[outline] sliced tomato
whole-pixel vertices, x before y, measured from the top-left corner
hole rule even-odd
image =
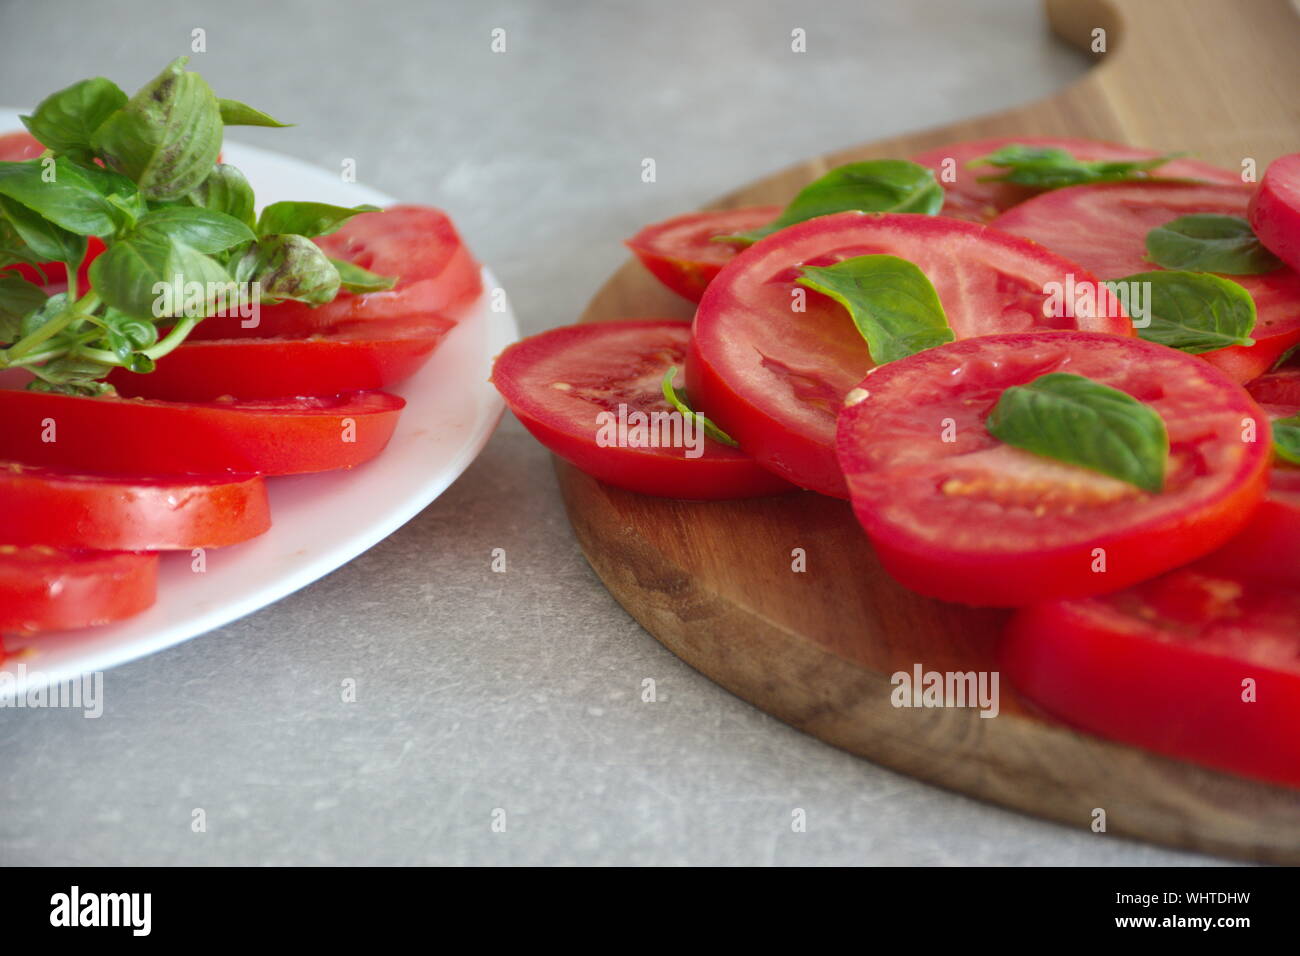
[[[974,224],[948,218],[905,214],[865,214],[850,212],[823,217],[792,226],[751,246],[720,273],[697,309],[686,381],[700,407],[762,464],[801,487],[840,497],[848,495],[834,452],[835,419],[846,393],[859,383],[872,364],[866,344],[842,305],[795,284],[801,264],[823,266],[866,254],[892,254],[917,264],[933,283],[957,338],[995,333],[1078,328],[1131,336],[1131,323],[1122,315],[1075,316],[1068,296],[1061,316],[1050,315],[1050,283],[1097,283],[1085,269],[1032,243]],[[806,311],[794,311],[802,301]]]
[[[698,303],[708,285],[724,265],[731,261],[741,249],[737,245],[713,241],[715,237],[752,230],[771,223],[781,212],[781,206],[758,206],[739,209],[690,213],[647,226],[625,243],[650,272],[669,289],[691,301]]]
[[[20,162],[40,157],[45,151],[46,147],[27,131],[16,131],[0,135],[0,161],[13,162]]]
[[[286,396],[330,395],[348,391],[383,388],[409,378],[425,364],[455,321],[434,315],[369,322],[342,322],[329,331],[306,337],[248,338],[188,341],[159,361],[154,372],[139,375],[120,368],[114,371],[109,380],[122,395],[180,401],[211,401],[228,395],[240,399],[269,399]]]
[[[0,631],[28,632],[71,629],[104,624],[130,617],[153,605],[156,595],[157,555],[150,553],[75,551],[59,551],[49,547],[17,547],[0,545]]]
[[[231,481],[212,478],[120,478],[9,463],[0,465],[0,500],[5,501],[6,519],[0,525],[0,544],[25,546],[44,545],[67,549],[150,551],[224,546],[245,541],[270,528],[270,513],[264,480],[256,476]]]
[[[1112,279],[1161,268],[1146,257],[1146,235],[1153,229],[1183,215],[1199,213],[1245,216],[1252,191],[1245,186],[1162,183],[1120,183],[1059,189],[1021,204],[995,220],[994,227],[1034,240],[1075,261],[1102,278]],[[1257,312],[1253,346],[1221,349],[1202,355],[1241,383],[1264,373],[1286,349],[1300,340],[1300,272],[1284,267],[1265,274],[1225,276],[1246,288],[1255,301]]]
[[[1047,712],[1086,731],[1176,757],[1259,779],[1300,786],[1300,592],[1238,575],[1206,571],[1194,565],[1118,592],[1082,600],[1045,603],[1022,609],[1012,618],[1002,648],[1002,668],[1017,689]]]
[[[747,497],[791,490],[791,486],[736,449],[706,436],[671,407],[662,394],[662,382],[670,366],[682,366],[690,333],[688,323],[671,320],[632,320],[575,325],[551,330],[511,345],[495,362],[492,380],[524,426],[551,451],[604,482],[640,493],[674,498],[715,499]]]
[[[343,259],[381,275],[398,277],[398,284],[389,291],[360,294],[342,293],[332,301],[316,308],[293,302],[260,308],[256,326],[247,329],[239,315],[206,318],[190,335],[193,340],[285,336],[300,337],[318,333],[329,334],[342,323],[375,322],[417,317],[458,317],[482,292],[481,271],[447,214],[428,206],[398,205],[381,212],[358,215],[336,232],[315,240],[330,257]]]
[[[298,474],[353,467],[375,457],[388,443],[405,400],[382,392],[348,393],[340,396],[263,401],[179,403],[113,398],[83,398],[0,388],[0,457],[25,463],[114,474],[149,475]]]
[[[905,586],[930,596],[973,605],[1014,606],[1117,590],[1208,554],[1240,532],[1263,497],[1270,454],[1267,419],[1248,394],[1211,366],[1181,352],[1137,339],[1081,332],[999,336],[970,339],[927,350],[878,368],[860,386],[867,396],[843,410],[836,444],[855,510],[887,571]],[[1054,371],[1081,375],[1126,392],[1156,410],[1164,420],[1171,441],[1164,490],[1157,495],[1097,472],[1045,458],[998,442],[984,424],[1004,390]],[[1244,440],[1243,421],[1255,421],[1257,440]]]
[[[1091,161],[1118,161],[1152,159],[1162,154],[1158,151],[1087,139],[1030,136],[1026,137],[1005,137],[959,142],[936,148],[912,157],[914,161],[933,170],[945,190],[945,200],[941,215],[987,223],[1006,210],[1038,194],[1033,188],[1002,182],[981,182],[980,178],[1000,175],[998,168],[984,166],[968,167],[969,163],[1010,144],[1064,149],[1076,158]],[[1191,179],[1211,183],[1242,184],[1241,176],[1236,172],[1191,159],[1173,159],[1154,170],[1153,175],[1163,178]]]
[[[1248,383],[1247,389],[1260,404],[1283,406],[1300,406],[1300,367],[1285,367],[1274,372],[1270,372]]]
[[[1257,189],[1251,198],[1248,215],[1252,228],[1263,244],[1292,268],[1300,271],[1300,153],[1294,153],[1279,158],[1269,165]]]

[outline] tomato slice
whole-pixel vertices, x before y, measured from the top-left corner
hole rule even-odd
[[[1006,210],[1038,194],[1039,190],[1010,183],[978,181],[983,177],[999,175],[999,170],[991,167],[968,168],[967,164],[1010,144],[1060,148],[1083,160],[1138,160],[1154,158],[1162,153],[1158,151],[1094,140],[1032,136],[1028,137],[1005,137],[959,142],[929,150],[913,157],[913,161],[932,169],[945,190],[945,200],[941,215],[987,223]],[[1241,185],[1239,173],[1194,160],[1178,157],[1155,169],[1156,176],[1167,178],[1193,179],[1198,181]],[[946,182],[945,177],[956,176],[954,181]]]
[[[13,162],[20,162],[40,157],[47,148],[29,133],[25,131],[16,131],[0,135],[0,161]]]
[[[1300,406],[1300,367],[1285,367],[1277,371],[1268,373],[1248,383],[1247,389],[1260,404],[1286,406]]]
[[[384,388],[410,377],[425,364],[455,321],[434,315],[371,322],[341,322],[331,330],[308,337],[242,338],[187,342],[159,361],[155,371],[143,375],[116,368],[109,379],[122,395],[180,401],[212,401],[227,395],[240,399],[269,399],[287,396],[330,395],[348,391]]]
[[[1213,551],[1241,530],[1264,495],[1270,453],[1267,420],[1246,392],[1209,365],[1183,353],[1137,339],[1082,332],[999,336],[970,339],[927,350],[876,369],[860,386],[869,396],[842,411],[836,444],[856,512],[887,571],[907,587],[933,597],[975,605],[1013,606],[1111,591],[1154,576]],[[1164,491],[1156,495],[1108,476],[1007,446],[989,435],[984,422],[1005,389],[1053,372],[1071,372],[1120,389],[1158,411],[1169,433],[1170,450]],[[1243,420],[1255,420],[1258,440],[1243,441]]]
[[[782,210],[781,206],[761,206],[729,210],[690,213],[647,226],[625,243],[652,274],[669,289],[691,301],[698,302],[707,286],[723,267],[734,258],[741,248],[732,244],[712,241],[714,237],[757,229],[775,220]]]
[[[562,327],[536,335],[510,346],[495,362],[492,380],[516,416],[544,446],[589,474],[612,485],[645,494],[688,499],[718,499],[756,496],[791,490],[791,486],[759,466],[740,451],[687,428],[685,419],[674,411],[662,395],[662,380],[671,365],[682,366],[690,334],[688,323],[672,320],[629,320]],[[637,415],[657,416],[659,423],[636,431]],[[620,420],[627,427],[619,436]]]
[[[1269,165],[1249,205],[1248,218],[1254,231],[1264,245],[1293,269],[1300,270],[1300,153],[1294,153],[1279,158]]]
[[[848,495],[834,452],[835,420],[846,392],[858,384],[872,364],[866,344],[842,305],[809,290],[804,313],[791,310],[804,287],[795,285],[800,264],[823,266],[865,254],[889,253],[917,264],[933,283],[957,338],[996,333],[1079,328],[1131,336],[1131,325],[1124,316],[1074,317],[1068,300],[1065,316],[1048,316],[1049,283],[1097,282],[1086,270],[1034,244],[974,224],[948,218],[905,214],[864,214],[848,212],[799,223],[752,245],[717,277],[697,309],[686,381],[699,406],[761,463],[801,487],[840,497]]]
[[[24,463],[115,474],[146,475],[297,474],[352,467],[375,457],[389,442],[405,400],[382,392],[348,393],[340,396],[263,401],[184,403],[112,398],[83,398],[0,388],[0,456]]]
[[[150,607],[156,598],[157,554],[126,552],[60,551],[45,546],[23,547],[0,546],[0,631],[28,632],[71,629],[99,625],[127,618]]]
[[[1176,757],[1256,778],[1295,786],[1300,785],[1300,592],[1232,574],[1214,573],[1194,565],[1113,594],[1080,600],[1045,603],[1022,609],[1012,618],[1002,648],[1002,667],[1018,690],[1049,713],[1084,730]]]
[[[1074,259],[1100,277],[1110,279],[1161,268],[1147,258],[1145,243],[1147,232],[1178,217],[1200,212],[1245,217],[1251,194],[1250,187],[1167,183],[1121,183],[1067,188],[1050,192],[1024,203],[995,220],[996,228],[1040,242],[1063,256]],[[1265,274],[1225,276],[1246,288],[1256,302],[1255,346],[1220,349],[1202,356],[1242,383],[1265,372],[1288,347],[1300,340],[1300,272],[1284,267]]]
[[[437,208],[399,204],[379,213],[360,214],[336,232],[315,240],[332,258],[343,259],[382,275],[399,277],[397,285],[389,291],[360,294],[341,293],[335,300],[316,308],[292,301],[261,308],[255,328],[245,328],[239,315],[206,318],[190,335],[192,340],[289,336],[298,337],[333,331],[340,323],[379,322],[402,318],[439,316],[457,318],[482,292],[481,271],[448,216]]]
[[[227,481],[213,478],[181,479],[92,475],[12,463],[0,464],[0,499],[6,503],[6,519],[0,526],[0,541],[7,545],[44,545],[67,549],[146,551],[218,547],[242,542],[266,531],[271,524],[265,484],[259,476]]]

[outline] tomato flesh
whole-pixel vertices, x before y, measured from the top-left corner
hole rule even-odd
[[[1253,230],[1264,245],[1293,269],[1300,270],[1300,153],[1293,153],[1279,158],[1269,165],[1249,204],[1248,217]]]
[[[712,240],[717,236],[749,231],[771,223],[781,212],[781,206],[761,206],[729,210],[690,213],[647,226],[625,243],[649,271],[666,287],[690,301],[698,302],[707,286],[723,267],[735,257],[741,246]]]
[[[1300,592],[1236,574],[1212,572],[1195,565],[1111,594],[1080,600],[1038,604],[1019,610],[1010,622],[1002,647],[1002,668],[1019,691],[1050,714],[1083,730],[1165,754],[1271,782],[1300,786]]]
[[[892,254],[918,265],[933,283],[956,338],[997,333],[1078,328],[1131,336],[1131,324],[1123,315],[1075,316],[1069,300],[1061,316],[1049,315],[1049,283],[1064,283],[1071,274],[1078,285],[1096,281],[1086,270],[1032,243],[975,224],[947,218],[905,214],[865,214],[850,212],[817,218],[788,228],[751,246],[720,273],[697,309],[686,381],[699,406],[761,464],[799,486],[843,498],[848,493],[834,453],[835,421],[845,395],[873,365],[865,341],[841,304],[795,284],[801,264],[824,266],[865,254]],[[802,301],[804,312],[791,308]]]
[[[149,475],[298,474],[353,467],[375,457],[388,443],[405,400],[382,392],[350,393],[334,397],[268,401],[178,403],[116,398],[84,398],[0,388],[0,456],[23,463],[114,474]]]
[[[1012,606],[1113,591],[1213,552],[1242,529],[1263,497],[1269,460],[1268,421],[1249,395],[1212,367],[1186,354],[1137,339],[1081,332],[979,337],[931,349],[878,368],[859,385],[867,396],[844,409],[839,421],[837,448],[856,512],[886,569],[905,586],[932,597],[974,605]],[[1078,374],[1126,392],[1159,412],[1171,440],[1164,490],[1156,495],[1097,472],[1048,459],[1001,443],[986,431],[985,420],[1005,389],[1056,371]],[[1257,441],[1243,440],[1243,420],[1256,422]]]
[[[662,396],[662,383],[669,366],[681,368],[690,334],[688,323],[672,320],[630,320],[576,325],[550,330],[512,345],[496,360],[492,380],[516,416],[545,447],[589,474],[612,485],[645,494],[686,499],[717,499],[747,497],[791,490],[791,486],[736,449],[699,434],[685,434],[685,423]],[[647,430],[637,446],[634,413],[663,416],[668,431]],[[624,442],[605,422],[617,423],[620,419],[629,424]]]
[[[967,164],[1008,145],[1015,144],[1063,149],[1079,159],[1092,161],[1137,160],[1156,158],[1161,152],[1126,145],[1076,138],[1030,137],[1002,137],[955,143],[929,150],[913,157],[913,161],[931,169],[945,189],[945,201],[940,214],[977,222],[989,222],[1006,210],[1038,194],[1039,189],[1003,182],[979,182],[982,177],[1001,175],[1001,170],[986,166],[968,168]],[[1176,158],[1156,168],[1153,175],[1166,178],[1181,178],[1213,183],[1241,184],[1238,173],[1195,160]]]
[[[126,552],[59,551],[49,547],[17,547],[0,545],[0,632],[30,632],[71,629],[100,625],[127,618],[150,607],[156,598],[157,554]]]
[[[1153,229],[1179,217],[1197,212],[1245,217],[1252,190],[1245,186],[1162,183],[1120,183],[1059,189],[1021,204],[994,221],[994,227],[1034,240],[1077,262],[1105,280],[1160,269],[1146,257],[1145,237]],[[1256,303],[1257,319],[1252,336],[1255,346],[1237,346],[1204,353],[1201,357],[1220,367],[1236,381],[1246,382],[1267,370],[1286,349],[1300,340],[1300,272],[1284,267],[1265,274],[1225,276],[1246,288]]]

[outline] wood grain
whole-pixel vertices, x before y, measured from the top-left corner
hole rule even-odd
[[[1267,862],[1300,864],[1300,793],[1222,774],[1082,734],[1037,715],[1003,685],[1000,716],[985,720],[973,709],[892,707],[889,675],[898,670],[996,671],[996,640],[1006,612],[964,608],[922,598],[896,585],[884,574],[846,503],[806,493],[742,502],[695,503],[645,497],[610,488],[558,460],[556,466],[568,514],[587,559],[610,591],[644,627],[678,656],[737,695],[824,741],[923,779],[1076,827],[1090,828],[1095,807],[1106,810],[1107,830],[1171,845]],[[1168,151],[1191,149],[1197,157],[1236,168],[1249,156],[1261,171],[1270,159],[1300,147],[1300,19],[1287,0],[1048,0],[1048,19],[1057,35],[1087,51],[1096,26],[1107,30],[1107,49],[1083,80],[1049,99],[997,114],[881,141],[805,162],[721,198],[717,208],[785,201],[806,183],[843,161],[906,155],[956,140],[1001,135],[1069,135],[1121,141]],[[693,306],[663,289],[634,262],[627,263],[593,298],[582,321],[657,315],[689,317]],[[806,551],[807,572],[792,573],[791,554],[796,547]]]

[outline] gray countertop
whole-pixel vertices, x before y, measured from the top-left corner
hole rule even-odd
[[[1214,861],[1041,822],[928,786],[823,745],[754,709],[680,663],[624,613],[589,570],[564,517],[547,453],[509,415],[480,458],[446,494],[382,544],[328,577],[252,617],[104,675],[105,715],[94,721],[68,710],[0,710],[0,863],[137,863],[1154,864]],[[208,49],[192,61],[218,91],[300,124],[289,130],[236,130],[231,137],[335,168],[343,155],[357,158],[360,179],[399,197],[446,207],[509,290],[526,333],[569,323],[624,254],[619,241],[647,222],[689,209],[740,184],[813,154],[1001,108],[1047,94],[1081,74],[1085,62],[1049,38],[1035,0],[790,3],[613,2],[189,3],[166,0],[114,4],[50,0],[0,5],[0,102],[24,106],[71,80],[102,73],[133,90],[205,29]],[[655,157],[659,181],[641,183],[640,160]],[[490,52],[490,31],[506,29],[507,54]],[[492,549],[505,548],[509,572],[491,573]],[[807,30],[807,53],[789,51],[793,28]],[[792,808],[807,810],[807,833],[791,832]],[[641,703],[643,678],[656,679],[659,701]],[[358,700],[344,704],[340,684],[355,679]],[[207,832],[192,831],[194,809],[205,810]],[[496,809],[506,810],[505,833],[491,827]]]

